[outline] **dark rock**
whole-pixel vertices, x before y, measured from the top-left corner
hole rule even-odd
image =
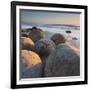
[[[34,30],[38,28],[36,27],[32,27],[33,30],[34,28]]]
[[[57,45],[61,43],[65,43],[66,42],[66,38],[61,34],[57,33],[58,34],[54,34],[51,38],[52,41]]]
[[[34,52],[26,50],[21,50],[21,54],[20,65],[20,78],[35,78],[43,76],[42,75],[42,63],[40,57]]]
[[[72,37],[72,40],[79,40],[75,37]]]
[[[35,49],[40,56],[48,56],[54,49],[55,51],[55,47],[56,47],[53,41],[49,39],[42,39],[38,41],[37,41],[35,45]]]
[[[45,74],[46,77],[57,77],[72,76],[79,76],[80,74],[80,58],[78,54],[71,48],[67,45],[65,44],[60,44],[56,49],[56,50],[51,53],[46,61],[44,74]]]
[[[72,32],[68,30],[68,31],[65,32],[69,34]]]

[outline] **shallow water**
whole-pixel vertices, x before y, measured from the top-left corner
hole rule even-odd
[[[45,31],[51,32],[52,34],[51,33],[50,37],[55,33],[60,33],[64,35],[70,43],[74,44],[77,48],[80,48],[80,30],[70,30],[66,29],[54,28],[40,27],[38,27]],[[69,34],[65,32],[67,31],[71,31],[71,33]],[[73,40],[72,38],[76,38],[78,40]]]

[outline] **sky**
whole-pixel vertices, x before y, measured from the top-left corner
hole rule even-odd
[[[29,24],[27,25],[32,24],[38,25],[53,24],[64,24],[73,25],[80,26],[80,13],[70,13],[66,12],[68,13],[60,12],[54,12],[54,11],[52,12],[48,11],[50,12],[46,11],[42,11],[38,10],[40,11],[32,10],[21,10],[20,12],[21,24]]]

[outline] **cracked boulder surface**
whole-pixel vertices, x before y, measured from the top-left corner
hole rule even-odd
[[[48,39],[43,39],[39,40],[37,43],[36,41],[35,48],[35,49],[40,56],[47,56],[45,57],[49,56],[50,53],[55,50],[56,46],[54,42],[52,40]]]
[[[72,76],[79,76],[80,74],[80,56],[76,53],[74,49],[70,47],[66,44],[60,44],[56,49],[56,50],[51,53],[46,61],[44,72],[44,75],[47,77],[57,77]]]
[[[20,43],[21,41],[20,45],[21,49],[34,51],[34,45],[35,45],[32,39],[25,37],[21,37]]]
[[[59,33],[57,33],[55,34],[51,37],[51,39],[56,45],[62,44],[60,43],[65,43],[67,41],[65,37],[61,34]]]
[[[20,63],[20,78],[35,78],[43,76],[42,75],[42,62],[39,56],[37,55],[39,54],[34,53],[36,52],[25,50],[21,50],[21,54]]]

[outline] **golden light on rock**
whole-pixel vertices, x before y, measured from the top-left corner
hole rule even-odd
[[[22,58],[23,62],[23,63],[27,64],[29,67],[42,63],[40,58],[35,52],[26,50],[21,50],[21,56],[23,59]]]
[[[29,38],[25,37],[21,37],[21,38],[23,45],[34,45],[34,42]]]
[[[80,48],[75,47],[74,45],[67,42],[67,45],[75,51],[76,51],[77,54],[80,54]]]

